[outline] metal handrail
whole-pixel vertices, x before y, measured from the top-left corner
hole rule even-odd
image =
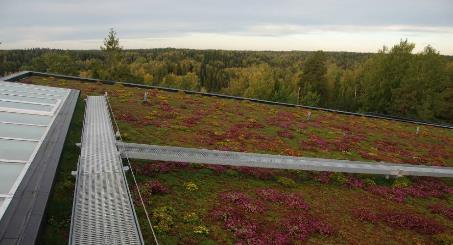
[[[390,115],[383,115],[375,113],[365,113],[351,112],[333,109],[311,106],[302,105],[258,99],[214,93],[201,92],[197,91],[164,87],[159,86],[139,84],[130,82],[119,82],[110,80],[106,80],[90,78],[85,78],[44,72],[28,71],[23,71],[1,78],[0,80],[11,81],[16,81],[27,77],[34,76],[56,77],[58,78],[90,82],[100,82],[104,84],[121,84],[128,87],[134,87],[148,89],[155,89],[173,92],[183,92],[189,94],[194,94],[230,99],[243,100],[260,103],[292,107],[298,107],[313,110],[317,110],[330,112],[340,114],[365,117],[410,123],[427,126],[437,127],[442,128],[453,129],[453,125],[445,123],[438,123],[419,120]]]

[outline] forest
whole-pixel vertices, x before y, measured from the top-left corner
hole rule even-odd
[[[99,50],[64,50],[46,49],[0,50],[0,75],[25,70],[39,71],[118,81],[123,81],[248,97],[358,112],[362,112],[400,116],[428,121],[453,123],[453,57],[441,55],[433,46],[427,46],[420,52],[414,52],[415,44],[404,39],[390,48],[385,46],[374,53],[286,51],[241,51],[176,49],[172,48],[158,49],[122,49],[116,34],[112,29]]]

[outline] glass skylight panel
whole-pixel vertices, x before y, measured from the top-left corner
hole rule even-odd
[[[19,88],[15,88],[9,87],[11,88],[2,87],[0,83],[0,92],[3,93],[8,93],[21,94],[25,96],[34,96],[41,97],[56,98],[60,98],[64,97],[64,94],[55,93],[49,92],[45,92],[30,90],[24,90]]]
[[[28,84],[12,82],[6,82],[2,81],[3,85],[3,87],[11,87],[24,89],[29,90],[30,90],[49,91],[61,93],[66,93],[67,91],[66,89],[54,87],[50,87],[38,85]]]
[[[0,81],[0,219],[14,196],[17,187],[21,184],[22,178],[33,164],[34,153],[38,152],[48,131],[70,92],[70,89],[65,89],[34,85],[6,82]]]
[[[30,85],[29,85],[21,84],[23,85],[11,83],[6,83],[0,84],[0,87],[10,90],[15,90],[26,91],[35,93],[52,94],[66,94],[67,91],[64,89],[60,89],[54,88],[50,89],[49,87]]]
[[[14,140],[8,139],[4,139],[0,138],[0,159],[22,161],[28,161],[35,148],[38,144],[38,142],[34,141]]]
[[[43,135],[44,134],[47,127],[35,126],[23,125],[19,125],[4,123],[0,123],[0,137],[17,138],[25,139],[40,140]]]
[[[15,95],[14,93],[8,94],[4,92],[0,92],[0,99],[12,100],[17,101],[32,102],[39,103],[56,104],[58,101],[58,99],[47,98],[31,96],[32,95],[25,96]]]
[[[1,162],[0,160],[0,194],[6,194],[10,192],[10,191],[24,167],[24,164],[20,163],[15,163]]]
[[[54,106],[50,105],[34,104],[29,103],[17,102],[10,101],[0,100],[0,107],[4,107],[11,108],[29,110],[46,111],[48,112],[52,111],[52,110]]]
[[[19,113],[9,112],[1,112],[0,110],[0,121],[2,122],[19,123],[26,124],[47,125],[49,124],[51,120],[51,116],[36,115]]]

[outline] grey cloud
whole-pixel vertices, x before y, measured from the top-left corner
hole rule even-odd
[[[115,0],[71,0],[67,1],[55,0],[3,0],[0,4],[0,39],[10,42],[26,39],[47,40],[53,41],[64,40],[81,40],[102,39],[109,27],[115,27],[121,35],[127,38],[168,37],[179,36],[191,33],[209,33],[275,36],[329,31],[350,32],[363,32],[386,31],[412,33],[450,33],[453,26],[453,2],[449,0],[383,0],[379,1],[369,0],[318,0],[232,0],[226,1],[204,0],[162,0],[158,1],[140,0],[133,1]]]

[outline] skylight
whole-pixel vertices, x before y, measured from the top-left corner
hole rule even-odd
[[[33,160],[56,116],[69,94],[70,90],[58,88],[33,85],[15,83],[0,81],[0,218],[2,217]]]

